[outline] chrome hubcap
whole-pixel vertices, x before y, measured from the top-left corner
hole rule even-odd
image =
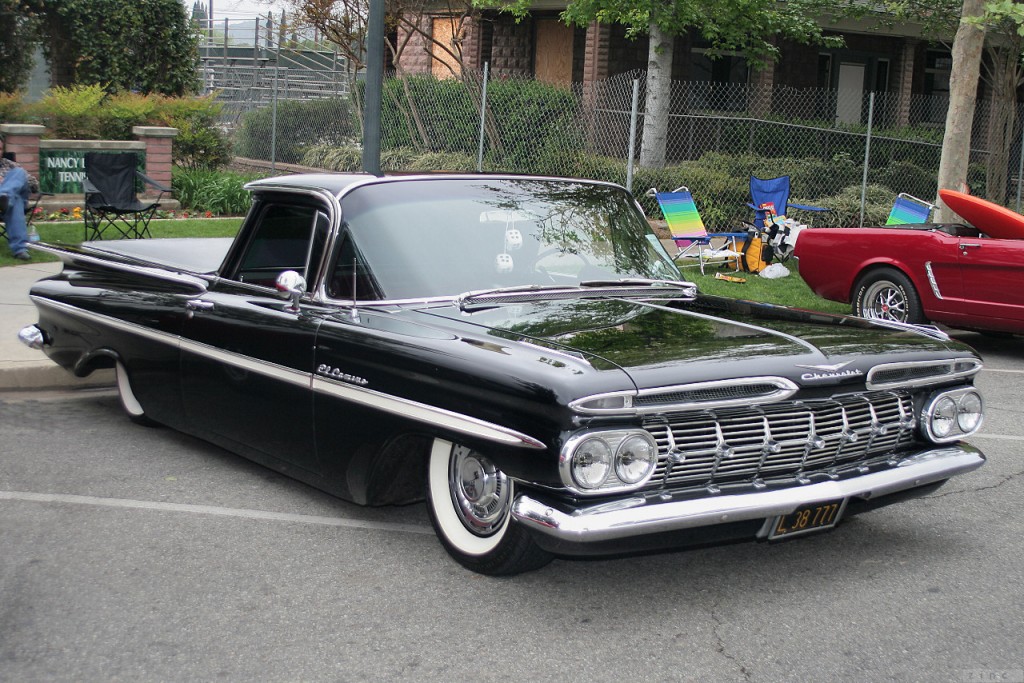
[[[886,282],[880,282],[871,286],[865,297],[867,304],[865,312],[868,318],[905,322],[907,318],[907,310],[906,301],[901,290]]]
[[[482,536],[489,535],[498,529],[506,520],[511,502],[511,486],[505,475],[489,460],[471,449],[458,445],[453,447],[450,463],[449,481],[453,501],[460,520],[472,533]]]

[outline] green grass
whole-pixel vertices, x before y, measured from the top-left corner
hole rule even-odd
[[[783,305],[831,313],[850,314],[850,305],[826,300],[816,295],[797,273],[795,265],[792,261],[784,265],[791,271],[789,276],[776,279],[765,279],[756,274],[743,272],[737,273],[727,269],[719,271],[716,267],[706,268],[706,275],[701,275],[698,267],[684,267],[682,271],[686,279],[698,285],[699,290],[703,293]],[[747,281],[742,284],[715,279],[715,272],[743,278]]]
[[[150,231],[155,238],[200,237],[234,237],[244,219],[240,217],[217,219],[153,220],[150,224]],[[69,222],[35,223],[42,242],[72,244],[80,244],[83,240],[84,227],[82,222],[67,221]],[[28,263],[13,258],[5,243],[0,248],[0,267]],[[57,258],[31,249],[32,262],[53,261]]]

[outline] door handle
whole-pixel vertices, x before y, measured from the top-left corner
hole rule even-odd
[[[977,243],[960,243],[960,249],[965,250],[968,248],[981,248],[983,244]]]
[[[194,299],[186,301],[186,308],[191,311],[208,311],[214,308],[214,302],[198,299]]]

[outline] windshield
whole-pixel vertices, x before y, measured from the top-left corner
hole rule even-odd
[[[342,199],[344,247],[334,268],[337,295],[357,287],[356,299],[403,299],[451,296],[470,291],[528,285],[573,286],[582,281],[627,278],[680,280],[680,273],[628,194],[620,188],[577,181],[532,179],[461,179],[443,178],[379,183],[358,187]]]

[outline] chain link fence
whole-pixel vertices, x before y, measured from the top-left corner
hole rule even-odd
[[[630,185],[650,217],[660,216],[655,202],[644,195],[648,188],[690,187],[709,230],[729,230],[750,219],[749,177],[792,176],[792,201],[830,208],[827,220],[833,225],[883,224],[896,196],[902,192],[927,200],[934,200],[947,101],[940,97],[914,97],[903,101],[893,93],[868,93],[852,96],[825,90],[710,83],[674,82],[664,169],[643,168],[637,164],[643,131],[644,74],[625,74],[589,86],[560,87],[525,78],[490,79],[483,73],[464,73],[461,79],[438,80],[424,75],[391,76],[384,85],[382,121],[382,168],[386,171],[487,171],[597,178]],[[361,169],[360,83],[343,95],[289,88],[264,67],[262,91],[271,97],[229,108],[229,123],[238,156],[328,170],[353,171]],[[988,145],[992,102],[980,101],[977,106],[968,183],[972,192],[1019,208],[1021,112],[1017,112],[1015,135]]]

